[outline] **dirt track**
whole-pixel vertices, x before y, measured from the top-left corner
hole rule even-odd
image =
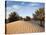
[[[11,34],[18,33],[29,33],[36,32],[40,32],[44,31],[44,28],[41,27],[30,22],[24,21],[18,21],[10,23],[9,22],[6,26],[6,30],[7,29],[6,33],[10,34],[11,32]]]

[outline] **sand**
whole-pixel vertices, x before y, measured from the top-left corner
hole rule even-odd
[[[19,20],[21,21],[17,21],[6,24],[6,33],[9,34],[14,34],[18,33],[16,34],[21,33],[31,33],[34,32],[32,33],[37,32],[43,32],[44,30],[44,28],[40,27],[40,26],[27,21],[23,21]]]

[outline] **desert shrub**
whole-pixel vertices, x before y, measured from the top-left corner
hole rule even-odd
[[[39,20],[40,22],[40,26],[43,26],[43,28],[45,23],[41,23],[44,21],[45,15],[44,8],[38,8],[40,9],[36,10],[35,14],[33,14],[33,16],[35,20]]]
[[[10,14],[9,15],[8,21],[11,22],[19,20],[19,15],[15,12],[13,12]]]
[[[30,21],[32,19],[28,16],[25,16],[27,17],[23,19],[26,21]]]

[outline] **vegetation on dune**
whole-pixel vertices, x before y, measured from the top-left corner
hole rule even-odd
[[[32,19],[28,16],[25,17],[27,18],[24,18],[20,16],[15,12],[13,12],[9,14],[9,18],[7,19],[5,19],[5,23],[10,22],[21,20],[28,21],[30,21]],[[35,20],[39,20],[40,22],[40,26],[43,26],[43,28],[45,23],[43,23],[41,22],[46,20],[44,20],[45,16],[44,8],[38,8],[40,9],[36,10],[35,14],[33,14],[33,19]]]
[[[15,12],[11,12],[13,13],[9,14],[9,17],[7,22],[11,22],[19,20],[19,15]]]
[[[40,22],[40,26],[44,26],[45,25],[41,22],[46,20],[44,20],[45,16],[44,8],[38,8],[40,9],[36,10],[35,14],[33,14],[35,20],[39,20]]]
[[[5,23],[7,23],[20,20],[29,21],[31,18],[28,16],[25,17],[27,18],[24,18],[20,16],[15,12],[11,12],[9,15],[9,18],[7,19],[5,19]]]
[[[27,21],[30,21],[32,19],[28,16],[25,16],[27,17],[23,20]]]

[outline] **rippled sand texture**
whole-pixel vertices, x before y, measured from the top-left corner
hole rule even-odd
[[[17,22],[13,22],[6,24],[6,33],[9,34],[21,33],[27,33],[38,32],[44,32],[44,28],[40,27],[40,26],[30,22],[26,21],[15,21]]]

